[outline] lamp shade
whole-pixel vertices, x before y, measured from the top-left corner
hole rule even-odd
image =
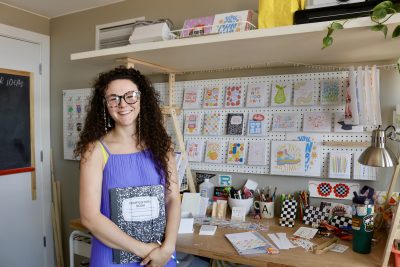
[[[359,163],[365,165],[376,167],[392,167],[398,163],[398,162],[394,154],[390,150],[386,148],[386,135],[385,130],[377,129],[372,131],[372,139],[371,146],[366,149],[360,156],[358,160]]]

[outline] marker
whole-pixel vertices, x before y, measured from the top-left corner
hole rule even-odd
[[[179,262],[172,253],[171,257],[178,265],[179,263]],[[162,243],[161,242],[157,240],[157,242],[161,247]]]

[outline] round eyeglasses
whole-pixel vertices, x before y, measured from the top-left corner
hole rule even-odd
[[[141,92],[139,91],[129,91],[124,94],[125,95],[120,95],[112,94],[108,96],[105,97],[105,100],[108,106],[111,107],[116,107],[121,104],[122,98],[128,104],[135,104],[140,98]]]

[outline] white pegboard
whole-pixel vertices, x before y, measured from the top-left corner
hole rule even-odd
[[[188,81],[175,83],[175,97],[177,106],[182,106],[184,88],[194,87],[198,89],[203,101],[204,88],[209,87],[216,86],[222,89],[219,98],[219,108],[215,109],[210,108],[188,109],[183,109],[183,115],[179,118],[181,129],[183,129],[183,121],[186,114],[197,114],[201,116],[201,127],[203,124],[203,115],[217,111],[222,114],[222,127],[220,135],[216,136],[202,135],[184,135],[185,141],[190,140],[200,140],[205,142],[208,140],[224,141],[224,162],[226,162],[228,141],[245,141],[247,144],[251,141],[262,141],[267,142],[267,165],[263,166],[238,165],[230,164],[213,164],[202,162],[190,162],[192,169],[197,170],[248,173],[265,174],[269,174],[270,162],[269,156],[270,142],[273,140],[286,140],[286,133],[272,131],[272,120],[273,114],[286,113],[297,113],[301,114],[301,120],[299,123],[299,133],[302,133],[303,117],[304,113],[309,112],[330,112],[332,115],[331,132],[323,133],[312,133],[319,136],[322,141],[351,141],[356,142],[365,141],[369,142],[371,137],[371,132],[375,127],[372,126],[364,127],[364,132],[360,133],[338,133],[334,132],[334,112],[344,112],[345,100],[345,90],[347,82],[348,71],[340,71],[336,72],[328,72],[261,76]],[[274,107],[270,105],[271,84],[275,82],[293,82],[310,80],[314,82],[315,88],[313,97],[316,104],[311,106],[286,106]],[[225,98],[225,86],[232,85],[241,85],[243,91],[244,101],[247,94],[247,84],[266,84],[268,89],[268,103],[266,107],[251,108],[247,107],[235,108],[225,108],[223,105]],[[338,105],[330,105],[322,106],[320,102],[321,82],[326,79],[339,81],[341,90],[341,103]],[[247,136],[247,124],[249,112],[262,112],[268,115],[266,120],[267,133],[263,136]],[[240,136],[225,135],[226,129],[226,121],[228,113],[244,113],[244,135]],[[321,177],[328,177],[329,165],[329,152],[334,151],[346,151],[351,153],[362,151],[363,147],[343,147],[323,146],[321,143],[320,148],[322,170]],[[161,90],[160,95],[165,102],[168,98],[168,83],[155,84],[155,88]],[[172,134],[172,127],[168,126],[168,132]],[[292,95],[291,103],[293,103],[293,93]]]

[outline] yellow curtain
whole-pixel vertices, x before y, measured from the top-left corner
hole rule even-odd
[[[259,0],[259,4],[258,25],[259,28],[268,28],[280,26],[293,25],[293,16],[295,11],[305,8],[305,4],[306,0]]]

